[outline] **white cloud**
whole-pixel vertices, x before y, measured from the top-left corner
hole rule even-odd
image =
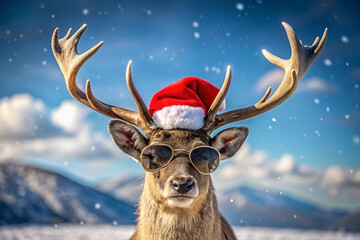
[[[337,91],[337,87],[327,82],[323,79],[316,77],[314,77],[307,80],[301,80],[300,84],[299,82],[298,90],[301,91],[310,91],[329,92],[335,92]]]
[[[52,111],[51,115],[51,119],[54,124],[60,127],[66,131],[66,132],[73,133],[83,128],[84,124],[86,124],[86,120],[85,119],[88,113],[87,109],[82,106],[78,104],[74,104],[74,101],[70,100],[64,100],[58,108]]]
[[[342,168],[339,166],[331,166],[333,167],[329,167],[325,172],[322,179],[322,183],[320,183],[324,186],[330,186],[328,187],[338,186],[344,183],[345,181],[345,175]]]
[[[350,171],[339,166],[330,166],[326,169],[315,169],[308,166],[296,163],[295,157],[290,154],[286,153],[276,160],[270,160],[267,156],[266,152],[258,150],[252,150],[248,144],[245,144],[234,157],[230,162],[220,168],[218,176],[226,181],[231,183],[231,186],[246,184],[256,184],[261,186],[259,187],[286,186],[286,187],[293,186],[317,187],[324,188],[331,195],[336,195],[342,193],[350,194],[360,196],[360,170],[354,171]]]
[[[267,72],[261,76],[256,85],[255,90],[258,93],[265,93],[265,92],[268,88],[270,86],[274,88],[282,81],[284,75],[284,71],[282,69],[276,68]]]
[[[50,112],[42,101],[27,94],[21,94],[0,100],[0,157],[6,158],[41,157],[50,159],[55,158],[101,158],[119,156],[120,152],[112,142],[110,137],[106,136],[101,132],[94,131],[87,118],[88,111],[81,104],[74,101],[64,101],[58,108],[54,109]]]
[[[289,154],[284,154],[280,159],[280,160],[276,162],[274,167],[277,173],[285,174],[286,173],[290,173],[294,171],[295,167],[295,160],[293,156]]]
[[[265,92],[270,85],[272,87],[274,91],[281,82],[284,76],[284,72],[281,68],[276,68],[269,71],[262,75],[258,81],[256,86],[255,87],[255,92],[260,93],[265,93]],[[329,83],[325,80],[321,78],[317,77],[312,77],[312,78],[300,80],[297,91],[308,91],[331,92],[336,92],[338,88],[337,86]]]
[[[47,137],[52,136],[55,134],[60,134],[61,130],[52,124],[47,115],[47,109],[45,105],[41,100],[35,99],[30,95],[26,94],[17,94],[9,98],[7,97],[0,100],[0,139],[21,139]]]

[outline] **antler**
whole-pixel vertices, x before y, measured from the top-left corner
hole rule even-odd
[[[87,26],[84,24],[72,37],[71,34],[72,30],[71,27],[65,37],[60,40],[58,36],[59,32],[58,28],[55,29],[52,39],[52,47],[54,55],[64,76],[68,90],[73,97],[80,102],[104,115],[114,118],[119,118],[125,121],[138,126],[143,129],[145,133],[147,133],[156,126],[155,125],[149,112],[141,97],[135,87],[132,79],[131,70],[131,60],[128,65],[126,76],[128,87],[135,101],[139,111],[139,113],[119,107],[106,104],[95,98],[91,90],[90,81],[88,80],[86,84],[86,93],[80,90],[76,83],[76,77],[78,72],[83,64],[96,53],[103,43],[102,41],[86,52],[79,55],[77,51],[77,46],[79,41]]]
[[[269,87],[264,96],[254,105],[249,107],[231,111],[218,115],[217,115],[218,106],[221,102],[216,100],[224,99],[230,84],[230,80],[227,80],[230,75],[230,68],[228,67],[227,77],[226,77],[223,85],[209,111],[206,117],[203,129],[208,132],[211,132],[220,127],[229,123],[254,117],[276,107],[282,103],[292,95],[301,79],[319,54],[325,43],[327,35],[327,28],[326,28],[319,43],[319,37],[316,38],[311,46],[304,46],[295,33],[292,27],[284,21],[282,24],[286,31],[291,47],[291,56],[289,60],[282,59],[272,54],[265,50],[262,51],[265,57],[272,63],[284,69],[286,71],[282,81],[277,89],[272,96],[268,99],[271,93],[271,87]]]

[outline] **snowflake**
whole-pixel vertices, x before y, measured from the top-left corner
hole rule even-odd
[[[344,43],[348,43],[349,41],[348,37],[346,36],[341,36],[341,41]]]
[[[332,66],[332,63],[330,59],[325,59],[324,62],[325,65],[328,66]]]
[[[244,4],[242,3],[237,3],[236,6],[237,9],[241,11],[242,10],[244,9]]]
[[[82,14],[85,16],[89,14],[89,10],[86,8],[82,10]]]
[[[200,37],[200,33],[198,32],[194,32],[194,37],[197,39],[201,38]]]
[[[193,21],[192,25],[193,25],[194,28],[198,28],[199,27],[199,23],[197,21]]]

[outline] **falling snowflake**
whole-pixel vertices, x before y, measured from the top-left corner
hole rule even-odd
[[[237,3],[236,6],[237,9],[241,11],[244,9],[244,4],[242,3]]]
[[[341,41],[344,43],[348,43],[349,41],[348,37],[346,36],[341,36]]]
[[[199,27],[199,23],[197,21],[193,21],[192,25],[193,25],[194,28],[198,28]]]
[[[329,112],[330,112],[330,108],[328,107],[326,107],[326,111]]]
[[[47,65],[47,62],[46,61],[42,61],[42,65],[45,66]]]
[[[54,20],[55,16],[54,13],[53,15],[52,13],[51,18],[53,18]]]
[[[82,10],[82,14],[85,16],[89,14],[89,10],[86,8]]]
[[[314,101],[315,104],[319,104],[320,102],[321,101],[317,98],[315,98]]]
[[[101,208],[101,204],[99,203],[97,203],[94,205],[95,209],[100,209]]]
[[[199,32],[194,32],[194,36],[197,40],[198,38],[199,40],[200,36]]]
[[[204,68],[205,72],[209,72],[210,69],[209,66],[205,66]]]
[[[325,59],[324,62],[325,65],[328,66],[332,66],[332,61],[329,59]]]
[[[276,122],[276,118],[274,116],[272,119],[273,122]]]
[[[349,114],[346,114],[345,117],[345,119],[350,119],[350,118]]]

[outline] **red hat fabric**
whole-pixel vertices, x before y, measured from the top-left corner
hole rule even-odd
[[[204,118],[207,112],[218,93],[219,89],[206,81],[195,77],[188,77],[168,86],[155,94],[152,99],[149,106],[149,110],[156,124],[160,127],[164,129],[184,128],[187,129],[200,129],[203,125]]]

